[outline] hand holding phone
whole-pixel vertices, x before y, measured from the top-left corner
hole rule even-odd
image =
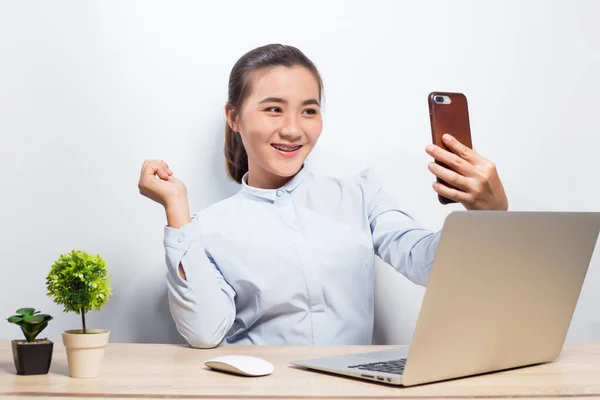
[[[467,99],[465,95],[461,93],[439,92],[431,92],[428,98],[431,127],[432,137],[433,144],[451,152],[453,151],[445,146],[442,137],[445,133],[452,135],[460,142],[467,147],[472,148],[472,142],[470,128]],[[447,204],[456,203],[456,201],[438,194],[438,198],[441,204]],[[438,182],[451,188],[456,188],[437,177]],[[436,160],[436,163],[446,168],[451,169],[450,167]]]

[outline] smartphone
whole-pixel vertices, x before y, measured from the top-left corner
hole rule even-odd
[[[433,145],[434,144],[451,152],[453,151],[445,146],[442,140],[442,136],[446,133],[450,134],[467,147],[472,148],[472,143],[467,100],[465,95],[461,93],[441,92],[431,92],[428,97],[430,119]],[[446,205],[457,202],[438,194],[439,203]],[[454,187],[437,177],[438,182],[454,189]],[[452,169],[443,163],[436,160],[436,163],[447,168]]]

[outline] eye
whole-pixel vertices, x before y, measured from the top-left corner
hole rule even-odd
[[[311,109],[307,109],[305,110],[308,114],[313,115],[314,115],[318,114],[317,110],[312,108]]]
[[[281,112],[281,111],[280,107],[279,107],[273,106],[275,107],[270,107],[266,109],[265,110],[265,111],[274,112]]]

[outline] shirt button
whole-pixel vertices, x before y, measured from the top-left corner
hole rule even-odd
[[[280,189],[276,191],[276,196],[278,197],[282,197],[283,195],[283,190]]]
[[[181,241],[182,243],[184,239],[183,236],[179,235],[181,236],[177,236],[177,241],[181,243]]]

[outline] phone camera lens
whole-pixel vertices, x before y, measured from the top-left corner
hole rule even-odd
[[[435,99],[435,101],[439,103],[443,103],[444,102],[444,98],[441,96],[436,96]]]

